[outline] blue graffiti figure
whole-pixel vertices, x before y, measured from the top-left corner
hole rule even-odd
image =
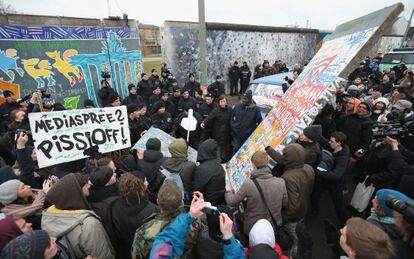
[[[105,65],[109,65],[111,77],[111,84],[118,93],[124,97],[128,96],[127,84],[130,83],[136,84],[137,82],[136,73],[142,71],[136,71],[135,66],[136,63],[142,63],[142,55],[140,50],[136,50],[126,51],[118,35],[111,31],[110,30],[106,41],[102,41],[103,46],[102,48],[102,52],[97,54],[78,54],[71,57],[69,63],[74,66],[78,66],[81,68],[84,75],[88,96],[94,103],[98,103],[96,95],[91,72],[90,67],[94,67],[99,74],[97,78],[104,79],[100,77],[100,68]],[[131,82],[127,82],[127,75],[126,64],[128,64],[131,77]],[[117,66],[119,73],[116,73],[115,69]],[[100,86],[99,81],[96,85]],[[120,82],[119,86],[117,82]]]
[[[0,70],[4,72],[9,77],[11,82],[13,82],[15,78],[15,74],[12,70],[16,71],[21,77],[25,74],[23,69],[18,67],[16,62],[19,57],[17,57],[17,51],[14,49],[7,49],[6,51],[0,50]]]

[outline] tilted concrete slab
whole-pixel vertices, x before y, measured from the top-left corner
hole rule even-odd
[[[252,170],[250,161],[251,155],[257,150],[264,150],[266,146],[271,146],[281,152],[285,146],[295,140],[305,127],[311,124],[324,105],[335,95],[336,79],[340,77],[346,77],[355,65],[361,61],[384,33],[394,22],[405,7],[399,3],[338,26],[330,38],[322,47],[276,106],[271,110],[258,127],[240,149],[226,165],[226,184],[230,184],[237,191]]]

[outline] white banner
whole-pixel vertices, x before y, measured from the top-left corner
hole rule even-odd
[[[98,146],[100,153],[106,153],[121,149],[127,148],[131,147],[127,111],[125,106],[118,107],[100,108],[69,110],[52,112],[32,113],[29,114],[30,127],[32,133],[39,166],[41,168],[61,163],[73,161],[87,157],[84,153],[85,150],[94,146]]]

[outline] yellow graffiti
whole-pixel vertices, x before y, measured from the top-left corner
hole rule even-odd
[[[49,80],[48,81],[48,85],[51,86],[55,84],[55,82],[53,78],[54,73],[50,70],[52,69],[50,62],[47,60],[40,60],[37,58],[32,58],[30,59],[22,59],[22,63],[27,73],[28,74],[38,83],[37,87],[39,88],[44,87],[44,80],[41,78]]]
[[[71,86],[75,86],[74,85],[76,82],[76,78],[70,75],[71,74],[75,75],[79,82],[83,80],[83,75],[81,71],[79,70],[77,66],[73,66],[69,64],[69,58],[74,55],[78,55],[78,51],[73,49],[67,49],[63,54],[63,60],[61,57],[60,51],[46,52],[45,54],[52,59],[56,60],[55,61],[52,66],[58,70],[65,78],[67,78]]]

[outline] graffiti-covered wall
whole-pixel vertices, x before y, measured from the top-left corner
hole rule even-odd
[[[97,94],[100,88],[101,77],[102,71],[109,71],[111,77],[110,82],[112,87],[123,97],[128,95],[127,87],[128,83],[137,83],[138,76],[142,70],[142,59],[137,30],[119,27],[114,28],[90,27],[80,26],[76,27],[64,26],[20,26],[2,25],[0,29],[0,87],[9,89],[13,87],[20,93],[20,97],[24,97],[37,89],[44,90],[52,96],[48,103],[61,102],[66,108],[81,108],[84,100],[88,98],[93,100],[95,104],[101,104]]]
[[[206,39],[207,59],[208,83],[211,83],[215,75],[223,75],[227,80],[227,71],[230,65],[236,60],[240,62],[246,61],[252,71],[256,64],[261,64],[265,58],[272,63],[276,60],[283,60],[290,68],[297,64],[302,64],[308,59],[314,55],[319,33],[311,32],[270,32],[254,31],[207,29]],[[198,73],[199,67],[199,49],[198,30],[196,24],[192,23],[169,22],[165,22],[164,27],[164,38],[165,58],[173,73],[180,83],[184,83],[189,72],[193,72]]]

